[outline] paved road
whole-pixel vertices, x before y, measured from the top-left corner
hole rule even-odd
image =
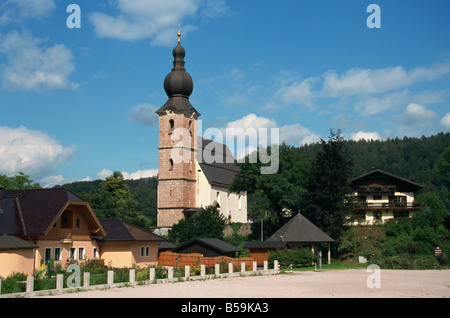
[[[172,283],[120,288],[63,294],[49,297],[72,298],[177,298],[326,298],[339,297],[337,298],[450,298],[450,270],[426,270],[422,271],[384,270],[367,272],[364,268],[353,270],[327,270],[320,272],[298,272],[294,274],[285,274],[266,276],[255,276]]]

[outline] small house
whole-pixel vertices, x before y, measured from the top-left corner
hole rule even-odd
[[[242,249],[216,238],[197,238],[192,240],[171,250],[175,253],[187,254],[196,253],[201,254],[205,257],[209,257],[226,256],[234,258],[237,252],[241,252]]]

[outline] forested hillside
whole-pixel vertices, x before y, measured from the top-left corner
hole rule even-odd
[[[406,137],[402,139],[396,138],[383,141],[344,141],[353,162],[352,176],[356,177],[369,171],[373,166],[418,183],[424,186],[423,192],[432,191],[438,193],[448,207],[449,201],[443,199],[447,197],[447,191],[443,177],[436,172],[434,168],[439,156],[450,143],[450,133],[440,133],[434,136],[418,138],[412,138]],[[157,182],[156,178],[136,180],[124,180],[134,198],[138,203],[138,212],[152,220],[156,220]],[[99,186],[101,180],[78,182],[62,185],[84,198],[88,198],[90,193]],[[296,148],[297,153],[306,157],[307,161],[311,161],[322,146],[318,143]]]
[[[124,180],[123,183],[128,186],[133,197],[137,202],[137,212],[156,222],[157,194],[157,177],[151,177],[153,178],[134,180]],[[83,181],[66,184],[56,187],[63,187],[67,188],[80,196],[84,199],[89,201],[90,198],[93,191],[98,188],[102,180],[95,180],[93,181]]]

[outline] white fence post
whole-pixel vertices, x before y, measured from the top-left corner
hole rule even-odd
[[[174,268],[172,267],[168,267],[168,277],[169,281],[172,280],[173,280],[174,270]]]
[[[275,269],[278,273],[280,269],[279,267],[279,263],[278,260],[274,260],[274,271]]]
[[[58,291],[62,291],[63,287],[63,274],[57,274],[56,277],[56,288]]]
[[[205,264],[201,264],[201,277],[205,277],[206,275],[206,269]]]
[[[26,292],[29,293],[33,292],[34,288],[34,277],[33,275],[29,275],[28,277],[27,275]]]
[[[187,265],[185,267],[185,279],[188,280],[190,279],[190,267],[191,266]]]
[[[130,269],[129,276],[129,282],[130,284],[134,284],[135,282],[135,269]]]
[[[246,267],[245,262],[241,262],[241,273],[245,273],[245,271]]]
[[[215,274],[217,277],[220,273],[220,264],[215,264]]]
[[[263,270],[266,271],[268,270],[268,261],[264,261]]]
[[[90,272],[84,272],[83,275],[83,287],[89,287],[90,285]]]
[[[155,282],[155,276],[156,278],[155,269],[154,267],[151,267],[149,271],[149,278],[151,283]]]
[[[253,261],[253,272],[257,272],[257,262],[255,261]]]
[[[228,274],[232,274],[233,272],[233,263],[228,263]]]
[[[112,284],[113,286],[114,280],[114,271],[108,271],[107,274],[107,284],[111,286]]]

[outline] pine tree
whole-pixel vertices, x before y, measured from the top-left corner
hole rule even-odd
[[[321,140],[321,149],[311,163],[311,167],[308,180],[306,187],[307,191],[305,200],[306,205],[302,211],[303,215],[329,235],[335,238],[339,238],[344,228],[345,221],[350,211],[350,204],[347,200],[347,196],[350,192],[349,180],[351,175],[352,164],[349,157],[340,129],[335,133],[332,129],[328,141]]]

